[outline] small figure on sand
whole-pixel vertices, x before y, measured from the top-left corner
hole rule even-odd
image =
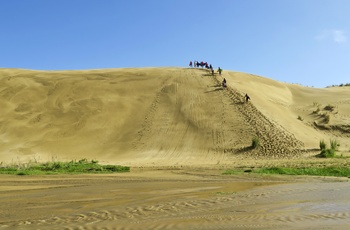
[[[247,95],[249,94],[245,94],[245,100],[247,103],[250,99],[251,98]]]
[[[221,75],[221,74],[223,70],[219,67],[218,66],[218,71],[220,75]]]
[[[192,69],[192,61],[190,61],[189,65]]]
[[[224,78],[222,82],[223,89],[224,88],[228,87],[227,86],[226,79]]]

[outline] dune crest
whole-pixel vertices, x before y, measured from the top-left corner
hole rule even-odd
[[[350,89],[343,88],[316,89],[282,83],[265,78],[237,72],[224,71],[223,76],[210,76],[206,70],[182,68],[150,68],[134,69],[129,68],[77,71],[40,71],[13,69],[0,69],[0,104],[2,109],[0,119],[0,134],[2,143],[0,147],[0,156],[3,162],[34,160],[33,159],[45,161],[54,159],[67,160],[86,158],[109,162],[136,165],[220,164],[234,162],[237,158],[250,157],[286,158],[299,156],[306,149],[317,148],[320,139],[339,139],[342,152],[349,151],[350,125]],[[259,137],[262,146],[258,149],[249,149],[253,137]],[[220,83],[223,77],[227,78],[228,90],[223,90]],[[247,92],[253,100],[245,104],[243,96]],[[328,104],[334,106],[333,111],[325,109]],[[331,119],[326,121],[327,114]]]

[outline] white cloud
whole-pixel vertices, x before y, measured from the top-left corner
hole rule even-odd
[[[332,32],[333,40],[338,43],[342,43],[347,42],[347,38],[346,33],[344,30],[333,30]]]
[[[325,30],[320,33],[320,34],[315,37],[318,40],[330,40],[336,43],[346,43],[348,39],[347,38],[347,34],[345,30],[331,29],[333,30]]]

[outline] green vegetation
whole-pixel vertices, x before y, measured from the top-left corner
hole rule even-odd
[[[260,145],[260,139],[258,137],[254,137],[252,140],[252,144],[251,147],[254,148],[258,148]]]
[[[330,145],[331,149],[332,149],[336,151],[339,149],[337,148],[341,145],[335,140],[330,140]]]
[[[324,176],[346,177],[350,177],[350,168],[348,167],[336,166],[329,166],[331,167],[327,167],[305,168],[290,168],[278,167],[264,168],[252,170],[252,173],[267,174],[291,175],[303,175]],[[229,175],[240,173],[243,173],[243,171],[233,170],[228,170],[224,172],[224,174]]]
[[[328,158],[332,158],[336,156],[336,151],[339,149],[337,148],[341,145],[335,140],[330,140],[330,148],[327,148],[327,146],[323,139],[322,141],[321,139],[320,143],[320,147],[321,153],[318,155],[321,157]]]
[[[350,86],[350,83],[347,83],[343,84],[343,83],[339,85],[335,85],[329,86],[326,88],[335,87],[345,87]]]
[[[321,149],[320,157],[328,158],[332,158],[336,156],[335,150],[333,149],[323,149],[322,151]]]
[[[62,162],[57,161],[44,163],[31,163],[22,165],[18,165],[0,166],[0,174],[30,175],[47,174],[69,174],[92,173],[108,173],[123,172],[127,172],[131,169],[127,166],[113,165],[102,165],[98,164],[98,161],[94,160],[89,161],[86,159],[82,159],[78,161]]]
[[[300,164],[296,165],[293,164],[290,166],[284,164],[283,166],[266,166],[268,167],[261,166],[256,168],[244,169],[240,168],[231,170],[227,170],[222,174],[229,175],[234,175],[246,173],[265,174],[291,175],[304,175],[323,176],[350,177],[350,168],[347,163],[340,162],[336,165],[326,166],[326,162],[324,164],[320,164],[316,165],[312,163],[308,165],[304,165],[300,166]],[[337,140],[333,140],[331,139],[329,143],[329,148],[324,140],[320,140],[319,144],[321,152],[317,157],[330,158],[335,158],[344,159],[349,157],[340,156],[336,156],[336,152],[340,145]],[[326,158],[325,161],[329,162]]]
[[[258,173],[272,174],[276,174],[297,175],[305,175],[326,176],[346,177],[350,176],[350,168],[346,167],[325,167],[323,168],[269,168],[257,170]]]
[[[320,146],[320,150],[326,149],[327,145],[324,140],[321,140],[319,146]]]

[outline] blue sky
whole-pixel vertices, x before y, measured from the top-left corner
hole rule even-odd
[[[2,0],[0,4],[0,67],[45,70],[63,70],[130,67],[140,67],[187,66],[190,60],[207,61],[217,68],[254,74],[289,83],[297,83],[308,86],[321,87],[350,82],[350,1],[345,0],[172,0],[14,0]]]

